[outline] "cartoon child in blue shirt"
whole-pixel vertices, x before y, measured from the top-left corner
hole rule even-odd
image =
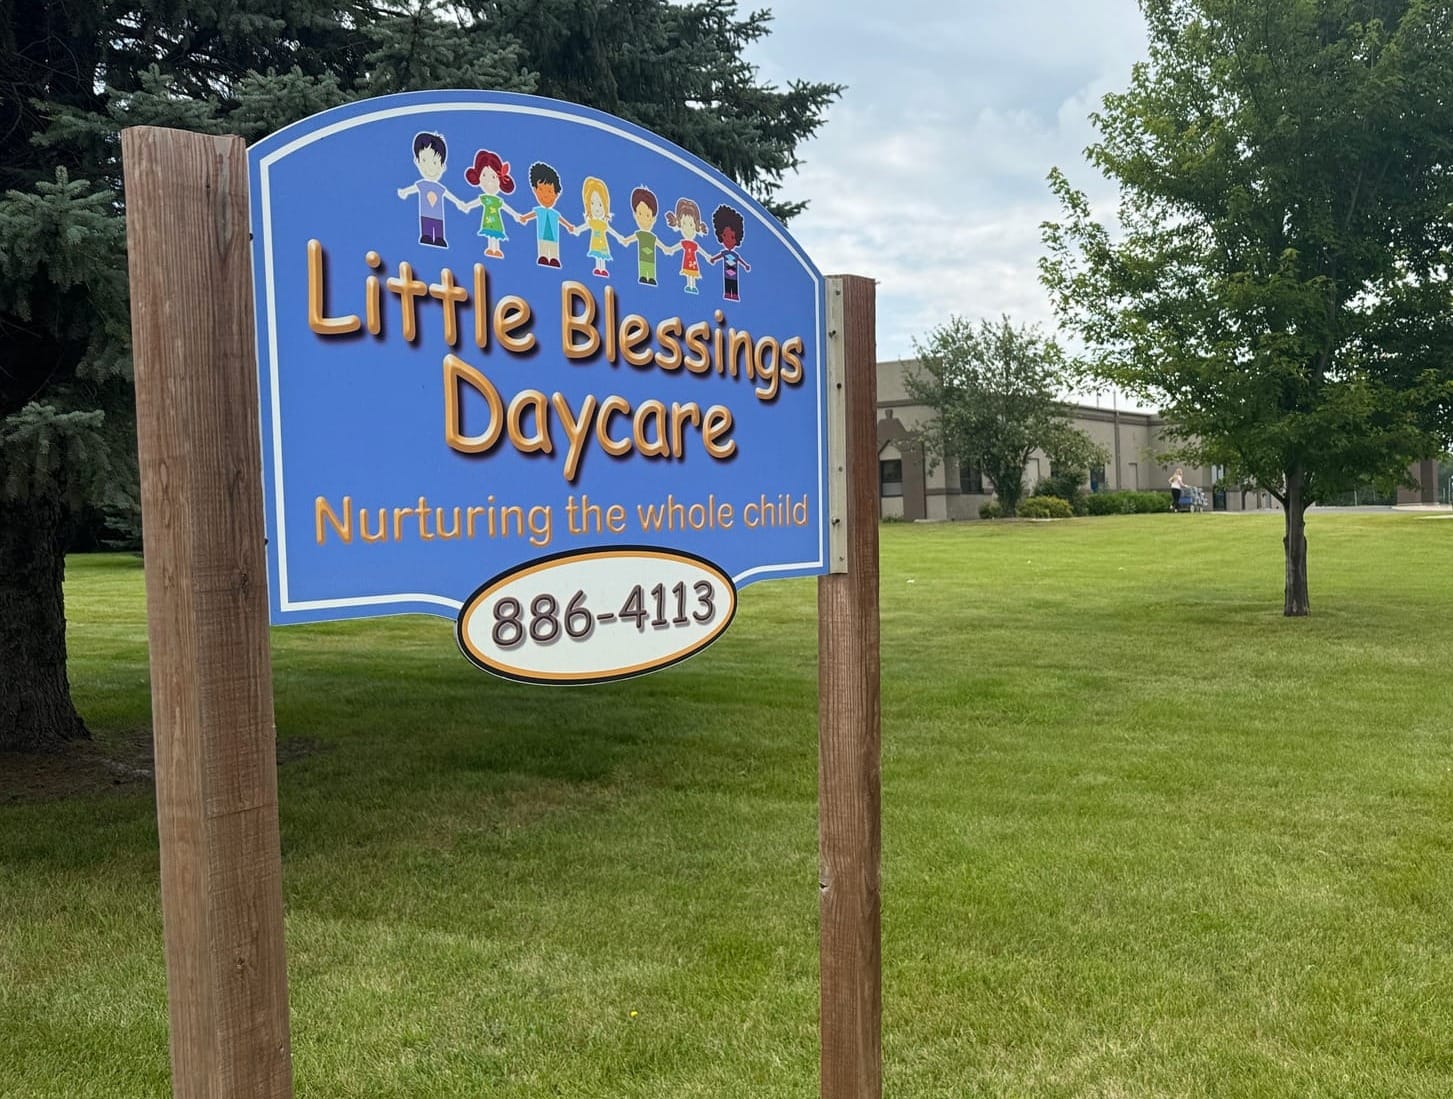
[[[398,197],[403,200],[413,194],[418,194],[421,244],[442,248],[448,246],[444,234],[444,203],[446,199],[461,210],[465,209],[464,203],[450,192],[440,181],[444,173],[448,150],[444,140],[440,134],[421,132],[415,136],[413,143],[413,158],[420,177],[414,184],[398,190]]]
[[[514,214],[517,221],[523,225],[535,220],[537,240],[537,265],[560,268],[560,227],[574,233],[576,228],[554,208],[561,192],[561,180],[557,170],[543,162],[535,162],[530,166],[529,179],[537,204],[532,210],[523,214]]]

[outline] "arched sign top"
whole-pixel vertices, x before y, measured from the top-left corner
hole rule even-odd
[[[305,145],[371,122],[391,118],[478,113],[561,120],[576,126],[590,127],[633,142],[692,171],[709,186],[731,197],[745,213],[749,212],[765,230],[776,236],[797,258],[805,270],[820,281],[821,275],[806,253],[777,218],[736,182],[707,162],[665,138],[624,119],[597,110],[541,96],[470,90],[444,90],[402,93],[348,103],[296,122],[263,138],[248,149],[256,184],[259,163],[274,163]]]
[[[705,560],[733,584],[827,572],[827,414],[824,280],[782,224],[725,175],[663,138],[598,111],[533,96],[448,90],[398,95],[344,105],[287,127],[249,149],[272,619],[278,623],[424,611],[456,619],[483,582],[547,557],[635,547]],[[592,593],[644,630],[660,628],[673,585],[631,572],[670,558],[636,551],[588,558],[623,562],[617,584],[604,566],[591,565]],[[520,628],[501,632],[532,653],[506,653],[511,668],[598,666],[562,654],[572,636],[551,626],[576,592],[521,591]],[[512,593],[490,612],[515,616]],[[611,644],[606,628],[579,644]],[[569,578],[571,569],[522,573]]]

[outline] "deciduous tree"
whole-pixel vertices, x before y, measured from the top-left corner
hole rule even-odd
[[[1056,343],[1033,328],[1015,326],[1006,315],[997,324],[982,320],[976,325],[958,316],[931,331],[923,341],[914,341],[918,359],[905,373],[905,385],[910,397],[932,409],[934,415],[917,431],[928,453],[972,463],[990,480],[1005,514],[1013,516],[1024,493],[1023,470],[1036,449],[1047,453],[1054,465],[1085,470],[1104,461],[1103,450],[1073,425],[1071,409],[1058,396],[1070,385],[1067,360]]]
[[[1305,509],[1368,480],[1404,480],[1410,463],[1445,450],[1453,423],[1453,19],[1447,0],[1141,0],[1150,33],[1149,60],[1135,68],[1128,90],[1105,97],[1089,159],[1121,188],[1118,225],[1104,225],[1058,169],[1050,177],[1064,217],[1046,226],[1042,274],[1064,321],[1084,338],[1097,376],[1160,406],[1188,456],[1226,467],[1231,480],[1252,479],[1284,505],[1285,614],[1309,613]]]

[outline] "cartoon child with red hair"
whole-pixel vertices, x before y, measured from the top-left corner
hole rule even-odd
[[[499,196],[513,193],[516,185],[510,174],[508,162],[504,162],[495,152],[481,148],[475,155],[473,165],[464,172],[466,181],[480,190],[480,196],[460,208],[465,211],[478,207],[482,208],[481,223],[477,235],[486,238],[485,257],[503,258],[503,253],[499,246],[507,237],[501,212],[507,212],[518,221],[521,216]]]

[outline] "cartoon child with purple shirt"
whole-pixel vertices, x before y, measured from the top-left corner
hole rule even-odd
[[[451,193],[440,181],[444,173],[448,147],[440,134],[421,132],[413,139],[413,156],[420,178],[412,185],[398,190],[398,198],[404,199],[414,194],[418,195],[420,227],[420,243],[436,247],[448,247],[444,235],[444,200],[450,201],[461,211],[465,209],[465,204]]]

